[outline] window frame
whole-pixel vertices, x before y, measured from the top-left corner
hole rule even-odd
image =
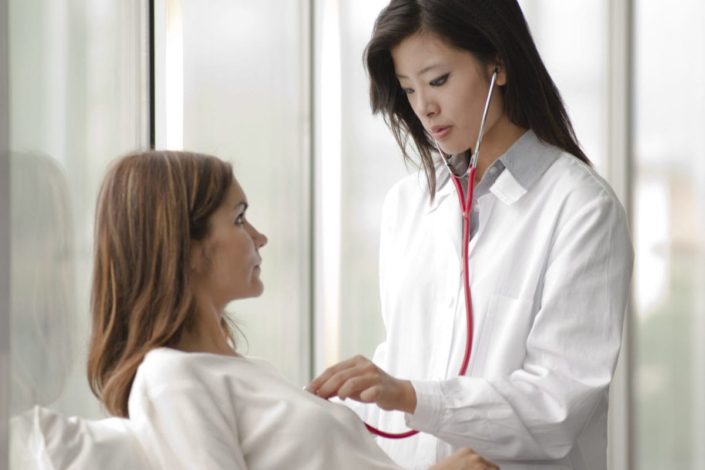
[[[9,60],[8,51],[9,31],[8,0],[0,0],[0,177],[0,457],[0,470],[9,467],[9,405],[10,375],[9,367],[10,363],[9,325],[10,307],[10,212],[9,139]]]

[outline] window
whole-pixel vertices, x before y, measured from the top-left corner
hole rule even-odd
[[[163,1],[165,8],[165,36],[156,37],[165,44],[165,64],[157,63],[157,85],[167,92],[165,107],[157,110],[157,128],[165,128],[165,136],[157,135],[157,147],[179,148],[213,154],[233,163],[235,173],[248,197],[248,219],[270,239],[261,252],[263,257],[262,274],[265,290],[263,297],[233,303],[228,310],[245,336],[239,338],[238,348],[244,353],[267,358],[294,383],[306,384],[309,376],[310,282],[310,178],[309,133],[307,8],[304,0],[282,1],[235,2],[231,0],[212,0],[206,6],[199,0]],[[173,118],[182,112],[183,122]]]
[[[90,317],[88,310],[92,256],[93,223],[96,195],[107,163],[118,155],[147,145],[146,54],[146,12],[141,1],[98,1],[10,0],[9,4],[10,178],[10,273],[11,277],[10,306],[11,343],[10,412],[17,415],[37,403],[70,414],[98,417],[102,414],[88,387],[85,370]]]
[[[678,468],[683,469],[705,469],[705,359],[705,173],[705,91],[705,3],[695,0],[670,4],[667,13],[651,1],[635,2],[635,54],[634,150],[634,236],[636,256],[634,289],[635,329],[634,391],[636,467],[642,469]]]

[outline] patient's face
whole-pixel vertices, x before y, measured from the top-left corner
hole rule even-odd
[[[264,290],[260,275],[261,258],[258,250],[267,243],[267,238],[253,227],[246,218],[247,199],[239,183],[235,179],[222,204],[211,217],[208,236],[193,249],[197,268],[194,276],[201,294],[205,294],[216,307],[221,309],[232,300],[257,296]]]

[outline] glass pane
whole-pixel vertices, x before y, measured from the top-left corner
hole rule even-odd
[[[642,469],[700,469],[705,468],[705,351],[705,140],[703,132],[705,128],[705,4],[699,0],[684,0],[669,4],[667,14],[655,2],[639,1],[635,4],[636,83],[635,116],[635,182],[634,189],[635,217],[634,224],[637,259],[635,270],[636,357],[634,376],[634,394],[636,417],[636,467]],[[677,66],[671,70],[668,64]]]
[[[576,0],[568,2],[537,0],[519,0],[539,51],[549,72],[561,93],[581,146],[600,174],[606,176],[607,132],[608,57],[608,16],[606,0]]]
[[[97,401],[90,392],[85,373],[90,316],[88,312],[92,258],[94,209],[97,192],[108,162],[116,156],[147,144],[145,113],[146,69],[143,60],[144,3],[140,1],[10,0],[9,5],[10,67],[11,229],[11,414],[16,415],[37,404],[71,415],[93,417],[102,416]],[[27,468],[16,462],[14,468]]]
[[[360,2],[340,2],[341,130],[341,213],[346,215],[341,218],[340,299],[340,334],[339,355],[341,359],[357,354],[364,354],[371,358],[375,348],[384,338],[379,299],[378,274],[379,233],[382,204],[386,193],[393,184],[407,173],[401,154],[391,132],[379,116],[372,116],[369,103],[369,82],[362,60],[364,48],[370,38],[374,21],[382,8],[388,4],[387,0]]]
[[[282,2],[278,0],[257,1],[212,0],[206,8],[200,0],[183,0],[181,4],[183,36],[183,149],[214,154],[232,162],[249,202],[248,218],[257,228],[268,236],[269,242],[261,251],[264,261],[261,269],[266,293],[260,298],[236,302],[228,308],[247,339],[240,339],[239,348],[245,353],[267,358],[294,383],[306,384],[309,374],[309,279],[310,275],[309,244],[309,181],[307,75],[307,33],[303,28],[306,13],[304,0]]]

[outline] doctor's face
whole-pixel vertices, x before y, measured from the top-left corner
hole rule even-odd
[[[432,33],[417,33],[408,37],[391,50],[395,72],[413,110],[425,129],[438,143],[445,153],[454,154],[462,152],[475,145],[492,73],[494,69],[494,64],[483,64],[469,52],[449,45],[438,36]],[[503,104],[501,94],[495,89],[485,129],[485,135],[489,136],[502,114]],[[504,74],[500,73],[497,80],[498,85],[504,85]]]
[[[205,239],[195,245],[192,255],[195,268],[193,278],[198,294],[207,298],[216,308],[221,309],[230,301],[260,295],[264,289],[260,276],[260,265],[262,260],[258,250],[266,244],[267,238],[255,229],[246,218],[247,199],[237,180],[233,180],[224,200],[218,209],[214,212],[209,221],[209,232]]]

